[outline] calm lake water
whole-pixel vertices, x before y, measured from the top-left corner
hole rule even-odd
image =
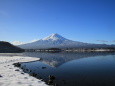
[[[55,86],[115,86],[115,52],[79,52],[75,53],[65,52],[53,53],[35,52],[27,52],[20,54],[23,56],[38,57],[42,59],[39,61],[26,63],[22,63],[21,66],[22,67],[23,67],[25,72],[29,73],[30,75],[34,74],[37,78],[41,78],[42,79],[46,82],[50,81],[49,80],[49,75],[51,75],[55,77],[55,78],[52,83],[53,86],[56,84],[58,84]]]

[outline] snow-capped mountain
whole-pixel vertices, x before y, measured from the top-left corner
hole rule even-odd
[[[54,33],[49,36],[42,39],[43,40],[53,40],[51,41],[60,40],[67,40],[67,39],[63,37],[56,33]]]
[[[58,34],[52,34],[49,36],[34,42],[20,45],[17,45],[21,48],[26,49],[40,49],[55,48],[71,48],[86,47],[101,47],[99,46],[104,47],[109,45],[97,44],[92,44],[86,43],[75,41],[70,40],[63,37]]]

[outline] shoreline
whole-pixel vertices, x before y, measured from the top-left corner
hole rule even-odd
[[[7,56],[0,56],[0,70],[1,68],[0,73],[0,86],[49,86],[44,83],[46,82],[44,82],[39,79],[37,79],[33,77],[28,74],[23,72],[23,70],[19,69],[21,68],[16,67],[15,68],[13,64],[15,63],[26,62],[36,61],[41,59],[39,58],[31,57],[17,56],[9,56],[11,57]]]
[[[67,49],[69,50],[59,50],[61,51],[53,50],[25,50],[25,52],[115,52],[115,50],[111,50],[107,49],[109,50],[105,49],[101,49],[91,50],[75,50],[69,49],[71,50]]]

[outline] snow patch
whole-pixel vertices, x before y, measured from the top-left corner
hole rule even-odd
[[[43,40],[65,40],[65,38],[61,36],[56,33],[54,33],[49,36],[42,39]]]
[[[43,82],[40,80],[33,77],[28,74],[25,73],[20,69],[16,67],[15,68],[13,64],[12,66],[13,63],[22,62],[26,62],[39,60],[39,58],[31,57],[14,56],[13,57],[7,56],[0,56],[0,86],[48,86],[44,83],[46,82]],[[14,71],[17,70],[19,71]],[[21,74],[22,73],[24,74]]]

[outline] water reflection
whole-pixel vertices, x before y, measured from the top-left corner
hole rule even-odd
[[[23,54],[23,55],[33,57],[37,57],[41,58],[41,62],[42,62],[52,67],[58,67],[63,64],[67,62],[72,60],[81,59],[89,57],[101,56],[112,55],[114,56],[115,54],[114,52],[64,52],[54,53],[40,52],[26,52],[24,53]]]
[[[51,75],[55,77],[55,81],[54,79],[51,84],[54,86],[115,86],[115,52],[79,52],[75,53],[75,52],[68,53],[66,52],[54,53],[36,52],[25,52],[20,54],[19,53],[18,55],[23,56],[36,57],[38,57],[42,59],[39,61],[27,63],[23,63],[22,62],[21,67],[25,72],[30,74],[31,75],[40,79],[42,79],[46,82],[49,83],[49,75]],[[12,55],[10,53],[10,56],[14,56]],[[16,56],[17,54],[14,54]]]
[[[24,66],[26,65],[25,69],[31,70],[32,72],[25,71],[27,72],[27,73],[36,75],[36,77],[41,79],[41,78],[46,82],[48,83],[49,81],[49,75],[51,75],[55,76],[56,79],[52,82],[53,86],[55,86],[55,84],[58,84],[58,86],[115,86],[115,81],[114,83],[115,77],[114,79],[115,75],[115,53],[113,52],[85,52],[69,53],[65,52],[55,53],[46,53],[40,52],[35,53],[37,52],[30,53],[26,52],[22,54],[32,57],[39,57],[43,59],[39,62],[23,63],[22,66]]]

